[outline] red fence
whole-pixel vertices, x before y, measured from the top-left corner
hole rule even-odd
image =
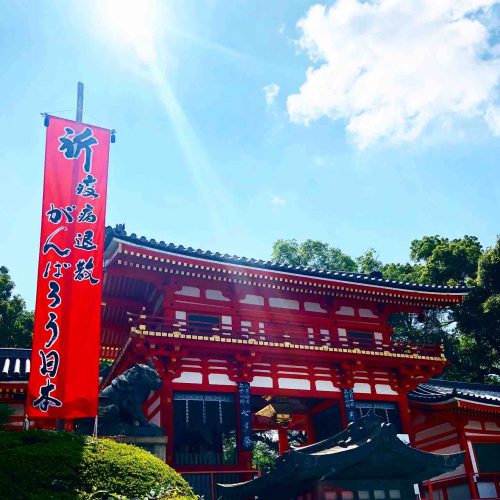
[[[298,345],[304,345],[327,346],[335,348],[351,349],[361,349],[365,351],[380,352],[389,352],[399,354],[415,354],[423,356],[438,357],[443,353],[440,344],[414,343],[392,341],[385,343],[378,343],[373,340],[358,340],[350,339],[340,340],[336,333],[320,333],[318,328],[314,328],[314,334],[307,330],[311,326],[285,322],[279,323],[265,322],[263,328],[241,327],[237,329],[209,321],[204,322],[198,318],[191,324],[189,320],[183,321],[177,320],[166,322],[165,318],[141,315],[130,315],[131,325],[150,331],[163,332],[172,332],[177,331],[186,334],[210,336],[216,335],[245,340],[253,339],[257,341],[276,342],[282,343],[287,342]]]

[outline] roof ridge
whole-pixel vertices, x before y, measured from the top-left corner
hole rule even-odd
[[[434,386],[432,387],[440,386],[453,389],[461,389],[459,388],[467,389],[467,388],[479,390],[484,390],[492,392],[498,392],[500,395],[500,385],[494,384],[489,384],[470,382],[465,382],[452,380],[436,379],[431,379],[422,385],[428,384]]]
[[[106,248],[114,237],[133,243],[138,244],[165,251],[172,251],[182,255],[206,258],[219,262],[237,265],[246,265],[276,271],[300,273],[322,278],[337,278],[356,283],[395,287],[419,291],[433,291],[453,293],[465,293],[471,288],[461,285],[453,286],[435,285],[401,282],[384,278],[381,273],[363,273],[316,268],[308,266],[297,266],[281,263],[275,261],[250,258],[214,252],[207,250],[195,249],[172,243],[166,243],[162,240],[158,242],[154,239],[149,239],[144,236],[139,237],[134,233],[128,234],[124,224],[118,224],[114,227],[106,226]]]

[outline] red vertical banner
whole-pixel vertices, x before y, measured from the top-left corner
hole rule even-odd
[[[50,116],[47,130],[40,247],[32,356],[26,410],[30,418],[78,418],[95,416],[97,411],[102,282],[103,278],[103,255],[110,130]]]

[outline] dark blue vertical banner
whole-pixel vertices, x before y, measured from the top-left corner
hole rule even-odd
[[[240,382],[238,385],[238,394],[240,418],[239,420],[240,424],[239,426],[240,438],[241,451],[251,451],[253,446],[252,437],[252,416],[250,400],[250,384],[247,382]]]
[[[344,401],[345,413],[348,423],[353,423],[356,419],[354,395],[353,389],[342,389],[343,397]]]

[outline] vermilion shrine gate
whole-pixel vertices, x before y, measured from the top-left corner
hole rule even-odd
[[[402,312],[425,314],[426,309],[445,308],[461,303],[468,290],[464,287],[441,287],[389,281],[376,272],[368,275],[303,268],[223,255],[127,235],[123,226],[107,229],[102,313],[101,356],[114,362],[103,386],[135,363],[152,362],[163,380],[162,389],[150,395],[144,409],[149,420],[162,428],[166,437],[164,460],[185,475],[199,489],[214,493],[215,482],[228,483],[252,478],[252,440],[256,431],[277,430],[280,455],[289,449],[289,431],[301,431],[308,445],[340,433],[348,423],[371,412],[394,425],[401,438],[424,450],[451,453],[462,450],[469,452],[463,468],[440,478],[436,489],[426,483],[426,494],[435,498],[454,500],[453,487],[463,484],[471,498],[480,498],[479,488],[500,495],[500,466],[483,474],[471,443],[489,443],[492,447],[483,451],[483,462],[491,465],[491,456],[498,456],[500,448],[500,388],[491,387],[487,409],[483,399],[464,406],[454,392],[452,398],[432,399],[433,389],[441,395],[447,391],[427,382],[441,373],[447,362],[440,345],[395,342],[391,337],[390,315]],[[443,432],[443,445],[438,444]]]

